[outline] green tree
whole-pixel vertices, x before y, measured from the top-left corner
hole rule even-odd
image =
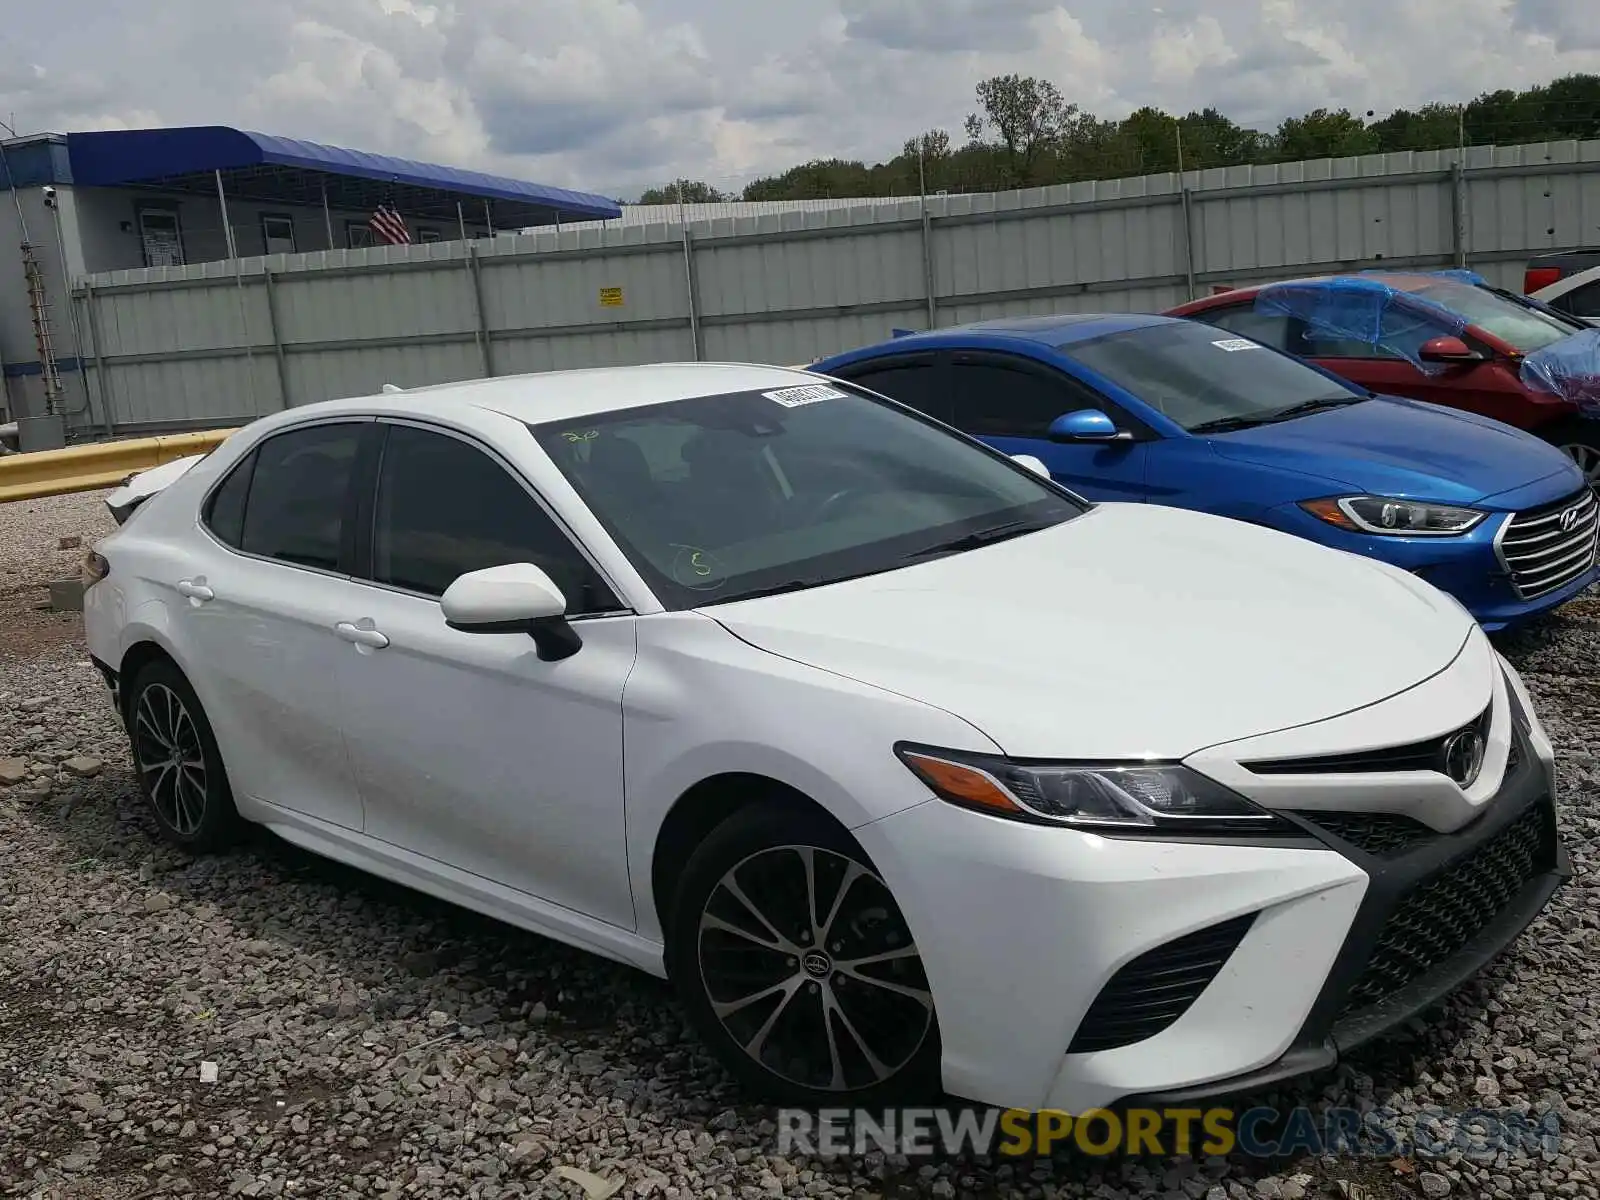
[[[1270,153],[1271,137],[1256,130],[1243,127],[1213,107],[1187,113],[1179,122],[1182,134],[1184,167],[1189,170],[1240,165],[1263,160]]]
[[[1077,106],[1067,104],[1056,86],[1045,80],[1012,74],[987,79],[977,84],[976,95],[982,112],[969,115],[964,127],[971,142],[983,145],[990,133],[1001,148],[1008,178],[1013,186],[1027,186],[1035,181],[1035,170],[1040,160],[1056,147],[1071,120],[1078,112]]]
[[[1144,107],[1135,111],[1121,122],[1119,133],[1120,140],[1132,158],[1134,171],[1140,175],[1177,170],[1178,143],[1181,121],[1160,109]]]
[[[1362,119],[1346,109],[1332,110],[1320,108],[1301,117],[1286,118],[1280,125],[1274,140],[1273,155],[1279,161],[1297,161],[1318,158],[1350,156],[1377,152],[1379,140]]]
[[[1406,150],[1453,148],[1464,130],[1468,145],[1508,144],[1564,139],[1600,138],[1600,74],[1569,75],[1524,91],[1487,91],[1464,105],[1434,101],[1415,110],[1399,109],[1374,122],[1345,109],[1320,109],[1287,119],[1271,134],[1244,127],[1210,106],[1179,117],[1148,106],[1119,121],[1105,120],[1070,103],[1050,81],[1012,74],[983,80],[976,92],[979,109],[965,121],[966,143],[955,147],[947,132],[934,129],[907,140],[894,158],[874,164],[836,159],[817,160],[753,182],[743,190],[747,199],[912,196],[918,191],[920,165],[929,191],[984,191],[1176,170],[1180,132],[1185,170]]]
[[[1459,139],[1460,106],[1431,102],[1415,111],[1399,109],[1368,127],[1377,140],[1377,149],[1384,152],[1442,149],[1457,146]]]
[[[681,187],[683,203],[716,203],[734,198],[701,181],[684,180],[670,183],[662,187],[647,189],[641,194],[638,204],[677,204]]]
[[[870,174],[865,164],[859,161],[831,159],[811,161],[793,168],[777,176],[754,180],[744,188],[743,199],[750,200],[840,198],[877,195],[870,189]]]

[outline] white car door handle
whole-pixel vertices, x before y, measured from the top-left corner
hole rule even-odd
[[[179,580],[175,587],[179,594],[190,599],[202,601],[208,601],[214,598],[215,593],[210,587],[192,580]]]
[[[335,632],[343,639],[357,645],[375,649],[389,646],[389,640],[386,635],[375,629],[361,627],[353,623],[341,621],[335,627]]]

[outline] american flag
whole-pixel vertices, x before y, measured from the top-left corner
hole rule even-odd
[[[371,217],[369,224],[376,239],[387,244],[410,244],[411,238],[404,221],[395,209],[381,204]]]

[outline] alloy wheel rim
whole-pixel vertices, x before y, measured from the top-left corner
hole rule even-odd
[[[1560,447],[1581,470],[1587,483],[1593,488],[1600,489],[1600,449],[1583,443],[1571,443]]]
[[[154,684],[142,690],[136,707],[133,739],[136,762],[158,816],[181,837],[197,833],[205,814],[208,778],[197,726],[180,697],[166,685]]]
[[[898,1074],[920,1050],[934,1022],[932,996],[915,943],[886,884],[875,872],[843,854],[812,846],[783,845],[756,852],[731,868],[714,887],[701,912],[697,955],[703,984],[716,1018],[735,1043],[760,1066],[792,1084],[823,1091],[842,1092],[883,1083]]]

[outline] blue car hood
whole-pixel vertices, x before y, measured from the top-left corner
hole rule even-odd
[[[1528,495],[1548,493],[1552,501],[1580,488],[1582,473],[1562,452],[1534,436],[1486,418],[1408,400],[1384,397],[1342,408],[1210,438],[1211,447],[1220,456],[1319,478],[1354,491],[1467,505],[1515,491],[1517,507],[1529,504]]]

